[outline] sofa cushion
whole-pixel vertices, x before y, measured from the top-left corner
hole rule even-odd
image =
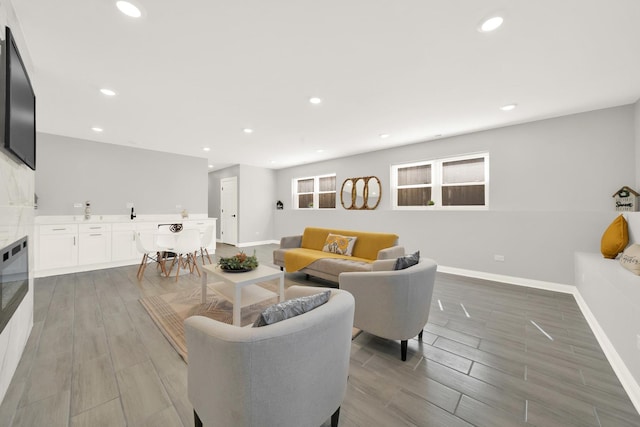
[[[628,243],[628,225],[623,215],[619,215],[609,226],[604,233],[601,240],[601,252],[604,257],[612,259],[616,258],[618,254],[624,250]]]
[[[349,256],[353,255],[352,254],[353,248],[356,242],[357,237],[351,236],[346,236],[335,234],[329,233],[325,241],[322,251],[332,253]]]
[[[633,244],[624,250],[624,251],[620,259],[620,264],[625,268],[637,275],[640,275],[640,244]]]
[[[400,270],[405,269],[418,263],[420,256],[420,251],[417,251],[412,254],[402,257],[397,258],[394,266],[394,270]]]
[[[353,250],[353,256],[367,259],[371,261],[377,259],[378,253],[381,249],[391,247],[397,244],[398,236],[390,233],[368,232],[310,227],[306,227],[304,231],[301,243],[301,248],[311,249],[322,251],[324,244],[329,233],[357,237],[358,241]]]
[[[321,271],[336,277],[342,272],[353,272],[372,271],[372,263],[361,260],[353,259],[329,258],[321,258],[308,265],[306,269],[311,270]]]
[[[312,310],[317,307],[326,303],[329,299],[331,291],[326,291],[320,293],[288,300],[273,305],[265,309],[254,322],[253,327],[259,327],[273,324],[286,319],[294,317]]]

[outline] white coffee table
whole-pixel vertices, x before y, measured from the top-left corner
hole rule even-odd
[[[256,285],[258,283],[274,279],[279,279],[279,301],[284,301],[284,273],[278,269],[260,264],[256,269],[248,272],[232,273],[223,271],[216,265],[204,265],[202,268],[202,303],[206,303],[208,279],[209,274],[213,275],[215,279],[220,281],[209,286],[215,291],[233,304],[233,325],[237,326],[241,326],[241,308],[272,298],[278,294]]]

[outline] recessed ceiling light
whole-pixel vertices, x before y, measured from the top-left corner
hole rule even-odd
[[[380,134],[379,137],[383,139],[387,138],[391,135],[387,134]]]
[[[104,131],[103,130],[103,129],[99,127],[92,127],[91,129],[95,132],[99,133]]]
[[[203,151],[207,152],[210,151],[210,147],[203,147]]]
[[[517,104],[513,103],[515,104],[508,104],[501,107],[499,108],[503,111],[510,111],[514,110],[517,106]]]
[[[127,1],[117,1],[116,4],[117,8],[124,14],[131,17],[135,18],[139,18],[142,14],[140,9],[138,7],[131,3]]]
[[[311,97],[309,100],[310,103],[315,104],[319,104],[323,101],[320,98],[316,97]]]
[[[503,17],[499,16],[495,16],[487,19],[482,22],[479,28],[480,33],[481,32],[490,32],[495,30],[500,27],[503,23],[504,21]]]
[[[209,168],[213,168],[214,166],[211,164],[208,165]]]
[[[323,149],[319,149],[315,151],[318,153],[322,153],[325,151]]]
[[[249,134],[253,133],[253,129],[249,128],[245,128],[244,127],[243,132]]]
[[[107,96],[115,96],[116,94],[116,92],[110,89],[107,88],[104,88],[100,89],[100,91],[101,93]]]

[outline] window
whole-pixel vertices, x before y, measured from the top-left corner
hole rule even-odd
[[[489,157],[487,153],[392,166],[392,177],[394,200],[394,209],[423,209],[428,206],[441,207],[488,207],[488,173]]]
[[[294,179],[293,182],[294,206],[297,209],[334,209],[336,206],[336,177],[334,173],[333,175],[326,175]]]

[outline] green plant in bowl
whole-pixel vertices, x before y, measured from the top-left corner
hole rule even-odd
[[[248,271],[255,269],[258,265],[258,261],[254,251],[254,255],[249,256],[242,251],[230,257],[219,257],[218,264],[222,270],[235,272]]]

